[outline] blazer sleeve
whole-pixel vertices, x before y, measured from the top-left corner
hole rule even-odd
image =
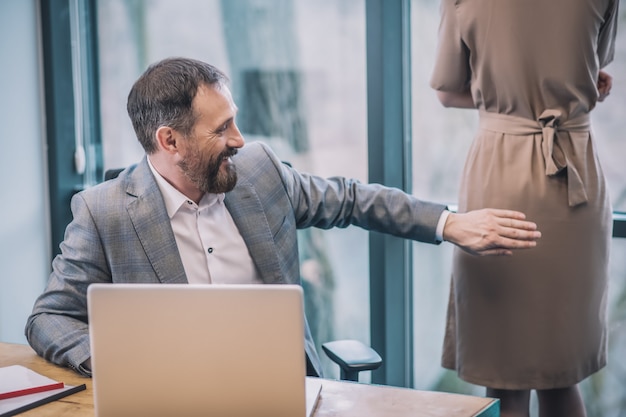
[[[436,239],[436,227],[440,217],[446,206],[421,200],[398,189],[376,184],[365,184],[353,179],[338,177],[324,178],[306,173],[302,173],[280,161],[274,153],[265,145],[261,145],[265,153],[272,161],[280,177],[291,204],[298,229],[313,227],[325,229],[336,227],[343,228],[352,225],[373,231],[385,233],[400,237],[433,244],[439,243]],[[252,173],[253,177],[262,178],[263,173]]]
[[[88,207],[80,192],[72,198],[71,206],[73,219],[66,229],[65,239],[61,244],[61,254],[55,258],[52,265],[53,269],[45,290],[35,302],[31,316],[27,320],[25,332],[29,344],[39,355],[56,364],[69,367],[84,375],[90,375],[89,371],[80,365],[90,357],[86,294],[88,285],[95,282],[110,282],[110,273],[107,266],[99,234]]]

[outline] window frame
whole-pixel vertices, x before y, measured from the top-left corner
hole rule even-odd
[[[39,4],[41,20],[44,89],[49,191],[51,231],[51,253],[53,257],[60,252],[59,245],[63,239],[66,227],[72,219],[70,204],[71,197],[86,186],[88,177],[102,178],[102,162],[98,81],[98,69],[97,28],[95,0],[86,0],[81,5],[85,13],[82,37],[85,43],[83,48],[86,83],[83,93],[86,100],[83,106],[83,115],[89,122],[85,136],[89,142],[87,146],[93,148],[95,152],[85,172],[80,174],[76,167],[76,120],[74,86],[74,77],[70,4],[70,0],[40,0]]]
[[[365,0],[366,16],[368,143],[368,161],[369,181],[395,187],[408,192],[412,189],[411,136],[410,0]],[[73,152],[67,152],[75,147],[75,121],[70,16],[70,0],[40,0],[44,70],[46,127],[48,158],[52,255],[57,254],[67,226],[71,220],[70,202],[72,195],[86,187],[86,174],[77,173],[74,165]],[[371,343],[384,359],[384,365],[372,374],[372,382],[407,387],[413,387],[413,307],[411,298],[413,270],[411,242],[371,231],[369,235],[370,277],[370,318]],[[87,107],[83,114],[91,119],[89,137],[95,152],[91,174],[102,179],[103,158],[101,147],[96,0],[86,0],[84,7],[86,48],[84,57],[88,80],[86,85]],[[626,238],[626,213],[614,212],[613,238]]]

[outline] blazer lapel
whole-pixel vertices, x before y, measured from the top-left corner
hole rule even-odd
[[[129,177],[126,191],[130,198],[127,210],[137,235],[154,270],[159,281],[163,283],[188,283],[165,205],[157,184],[148,165],[145,157]]]
[[[271,231],[262,205],[258,195],[253,187],[248,183],[240,180],[235,188],[230,192],[226,194],[224,202],[247,246],[251,256],[255,263],[264,282],[270,284],[285,283],[284,274],[280,266],[279,258]]]

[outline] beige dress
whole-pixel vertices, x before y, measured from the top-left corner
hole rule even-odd
[[[606,365],[606,319],[608,258],[612,223],[610,204],[601,167],[597,157],[589,117],[598,97],[596,82],[599,70],[613,59],[618,0],[443,0],[438,54],[431,84],[437,91],[462,92],[470,88],[474,102],[480,113],[480,124],[467,158],[461,182],[459,211],[490,207],[520,210],[537,224],[543,235],[535,249],[517,252],[511,257],[474,257],[457,249],[454,253],[452,282],[443,356],[443,366],[457,371],[461,378],[474,384],[503,389],[547,389],[573,385]]]

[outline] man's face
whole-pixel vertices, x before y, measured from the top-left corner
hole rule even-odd
[[[197,119],[190,136],[183,139],[183,145],[184,151],[178,165],[186,177],[200,190],[206,193],[224,193],[232,190],[236,184],[237,178],[235,167],[230,157],[237,153],[237,149],[243,146],[244,140],[235,123],[237,108],[232,99],[229,89],[223,85],[203,86],[199,90],[193,102],[193,108]]]

